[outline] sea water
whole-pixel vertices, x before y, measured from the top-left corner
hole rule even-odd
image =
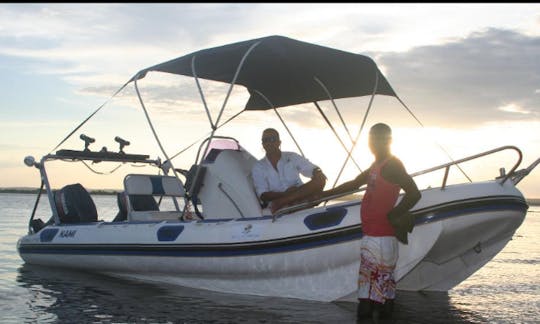
[[[44,267],[25,265],[15,249],[18,238],[27,232],[28,222],[36,197],[29,194],[0,194],[0,323],[338,323],[343,324],[356,322],[354,305],[346,303],[328,303],[272,297],[264,297],[218,293],[175,286],[167,286],[113,278],[103,275]],[[461,284],[447,292],[428,293],[398,291],[392,319],[380,323],[540,323],[540,206],[531,206],[523,223],[506,247],[492,260]],[[101,219],[112,220],[118,211],[115,196],[93,196]],[[51,213],[45,196],[36,214],[46,221]]]

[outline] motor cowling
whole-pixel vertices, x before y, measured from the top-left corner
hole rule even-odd
[[[55,192],[54,196],[56,209],[58,213],[61,223],[93,222],[97,221],[97,209],[90,195],[84,187],[80,183],[69,185],[67,185]]]

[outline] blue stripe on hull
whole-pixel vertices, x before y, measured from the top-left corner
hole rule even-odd
[[[19,254],[55,254],[88,255],[165,256],[190,257],[222,257],[256,255],[290,252],[349,242],[355,240],[359,240],[362,236],[360,225],[356,225],[323,232],[306,234],[302,236],[265,241],[222,244],[151,244],[144,245],[136,244],[115,245],[109,244],[94,244],[82,245],[45,243],[47,244],[20,244],[19,249]],[[485,199],[479,200],[461,201],[458,206],[455,202],[442,205],[435,208],[425,208],[414,213],[417,215],[416,224],[424,224],[443,220],[449,218],[491,211],[520,211],[525,213],[528,208],[527,204],[521,199],[511,198],[494,201]]]

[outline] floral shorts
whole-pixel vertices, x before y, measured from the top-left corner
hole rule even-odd
[[[364,236],[361,240],[361,257],[358,281],[358,299],[369,299],[383,304],[388,299],[395,299],[396,284],[394,278],[394,271],[398,257],[398,243],[395,237],[391,236],[378,237]]]

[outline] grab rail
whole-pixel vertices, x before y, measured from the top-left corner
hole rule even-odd
[[[518,154],[518,159],[516,163],[510,171],[504,177],[500,184],[502,185],[514,172],[520,164],[522,160],[522,152],[517,147],[513,146],[503,146],[498,148],[487,151],[474,155],[458,160],[444,164],[431,168],[417,172],[411,174],[411,177],[415,177],[421,175],[445,168],[445,174],[443,178],[443,182],[441,186],[441,190],[445,188],[447,180],[450,167],[464,162],[472,160],[501,151],[510,149],[515,150]]]
[[[450,167],[461,163],[479,158],[488,155],[505,150],[515,150],[518,154],[518,160],[510,171],[504,177],[500,183],[502,185],[512,176],[522,161],[522,153],[520,149],[514,146],[504,146],[487,151],[461,159],[410,174],[411,177],[414,177],[442,169],[445,169],[445,172],[441,189],[445,189]],[[277,211],[273,216],[273,221],[275,221],[276,217],[311,206],[316,205],[322,202],[334,199],[362,191],[366,190],[365,185],[355,190],[318,199],[308,202],[301,203],[296,205],[290,206]]]

